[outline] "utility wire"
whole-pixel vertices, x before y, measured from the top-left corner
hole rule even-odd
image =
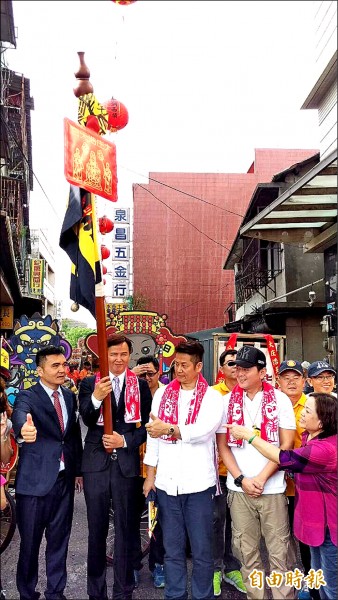
[[[199,300],[192,302],[192,303],[178,309],[174,312],[174,315],[181,311],[182,310],[184,310],[194,305],[199,303],[201,299],[197,299]],[[230,284],[231,283],[228,283],[226,284],[217,290],[216,291],[217,293],[227,288]]]
[[[220,246],[228,251],[231,251],[228,247],[221,243],[215,240],[199,229],[193,224],[190,221],[186,219],[178,212],[159,198],[149,190],[140,184],[138,182],[136,185],[138,186],[154,197],[157,200],[172,211],[173,212],[190,225],[197,231],[211,241]]]
[[[149,180],[171,189],[177,192],[197,200],[218,209],[231,214],[238,216],[242,218],[244,217],[244,215],[230,210],[218,205],[212,204],[214,203],[209,202],[202,198],[186,192],[168,184],[166,184],[153,178],[148,175],[144,175],[126,167],[121,167],[130,172],[135,174],[149,179]]]

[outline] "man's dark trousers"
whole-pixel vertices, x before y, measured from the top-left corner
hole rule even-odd
[[[213,598],[213,555],[212,551],[213,543],[213,497],[215,493],[215,486],[204,491],[187,494],[172,496],[157,488],[157,493],[159,509],[159,520],[162,527],[165,552],[164,564],[165,568],[165,600],[187,600],[188,596],[187,591],[186,532],[189,536],[192,554],[193,568],[191,584],[192,600],[208,600]]]

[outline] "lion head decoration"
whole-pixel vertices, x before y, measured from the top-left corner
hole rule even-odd
[[[10,358],[10,370],[11,376],[6,390],[10,403],[13,404],[16,394],[21,389],[27,389],[36,383],[38,379],[35,360],[38,350],[51,345],[63,347],[66,360],[70,358],[72,350],[71,346],[67,340],[63,339],[59,333],[59,328],[57,320],[48,315],[43,318],[39,313],[35,313],[30,319],[25,314],[15,320],[14,327],[14,332],[9,341],[10,345],[13,349],[13,353]]]

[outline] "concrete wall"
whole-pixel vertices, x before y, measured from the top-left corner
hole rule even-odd
[[[324,277],[324,257],[323,253],[304,254],[303,249],[289,245],[284,245],[285,265],[285,270],[286,292],[289,292],[315,281]],[[324,289],[323,281],[312,288],[316,293],[316,301],[321,302],[325,302]],[[291,295],[289,300],[296,301],[308,301],[309,297],[308,293],[310,288]]]
[[[290,317],[286,319],[286,359],[305,360],[311,362],[322,359],[326,356],[326,352],[323,346],[323,342],[325,338],[325,334],[323,334],[319,323],[320,319],[315,316],[309,316],[305,318],[294,318]]]

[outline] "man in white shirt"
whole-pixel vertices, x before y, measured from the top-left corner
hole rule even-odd
[[[222,426],[217,433],[217,442],[220,455],[228,471],[227,481],[228,493],[228,501],[231,513],[233,529],[233,550],[236,557],[241,561],[243,581],[247,589],[247,597],[251,600],[262,600],[266,597],[263,562],[260,552],[261,535],[265,539],[271,571],[275,570],[281,573],[288,571],[288,557],[291,541],[287,508],[284,473],[277,470],[277,465],[264,458],[250,445],[256,434],[264,439],[285,449],[293,449],[294,435],[296,426],[292,403],[287,396],[264,381],[266,370],[266,359],[262,350],[249,346],[244,346],[237,352],[236,361],[238,385],[224,397],[224,413],[223,424],[236,422],[251,428],[254,436],[248,442],[238,443]],[[271,587],[273,597],[279,599],[294,598],[293,586],[286,586],[284,579],[280,587]]]
[[[187,593],[186,534],[188,534],[192,551],[193,569],[191,584],[192,600],[205,600],[213,597],[213,497],[216,491],[215,433],[222,422],[223,404],[222,396],[208,385],[201,373],[203,365],[202,361],[204,350],[202,345],[196,341],[190,340],[176,346],[175,364],[175,379],[165,387],[158,390],[153,397],[151,420],[146,426],[148,432],[146,454],[143,461],[147,466],[147,475],[144,485],[144,493],[146,497],[151,489],[157,492],[159,511],[159,519],[162,527],[165,552],[164,560],[166,580],[165,599],[186,600]]]

